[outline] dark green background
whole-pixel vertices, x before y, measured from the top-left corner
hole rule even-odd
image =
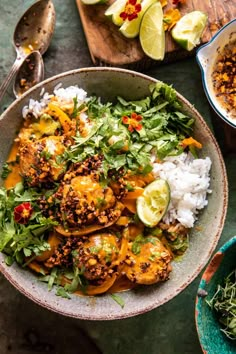
[[[12,353],[16,354],[47,353],[59,354],[96,353],[100,351],[105,354],[198,354],[202,353],[198,340],[194,317],[194,304],[200,276],[178,296],[168,303],[146,314],[132,318],[118,321],[100,322],[83,321],[62,317],[36,305],[18,292],[0,274],[0,354]],[[144,73],[170,84],[191,102],[200,112],[216,135],[223,153],[228,173],[229,187],[229,207],[223,232],[217,248],[230,238],[236,234],[235,212],[236,208],[236,168],[235,149],[230,144],[226,142],[224,126],[211,110],[204,94],[202,87],[200,70],[194,57],[176,63],[161,65]],[[57,16],[55,32],[49,49],[44,56],[46,78],[65,71],[92,65],[76,5],[75,0],[54,0]],[[15,54],[12,44],[13,31],[16,23],[21,15],[34,1],[14,0],[0,0],[0,81],[5,77],[15,59]],[[11,86],[0,105],[1,112],[14,98]],[[93,348],[86,334],[94,341],[99,349]],[[230,136],[234,128],[229,128]]]

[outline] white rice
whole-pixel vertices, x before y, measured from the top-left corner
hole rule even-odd
[[[36,118],[38,118],[46,107],[54,95],[57,97],[59,103],[63,105],[73,103],[73,99],[77,99],[78,106],[85,102],[87,97],[87,92],[77,86],[71,86],[66,88],[62,88],[60,83],[54,89],[53,95],[51,95],[43,90],[42,88],[41,93],[42,97],[40,101],[35,100],[30,98],[28,106],[24,106],[22,112],[23,118],[26,118],[29,113],[33,115]]]
[[[191,153],[182,153],[181,155],[174,157],[169,157],[165,158],[163,163],[153,163],[154,168],[153,170],[155,177],[159,177],[166,180],[170,186],[171,198],[167,213],[164,217],[163,221],[168,224],[177,220],[184,226],[187,228],[192,228],[200,210],[204,208],[208,203],[206,194],[211,193],[210,186],[210,176],[209,176],[211,165],[211,161],[209,157],[202,159],[194,159]]]
[[[54,89],[54,93],[56,97],[57,96],[59,102],[66,103],[71,103],[71,100],[73,103],[73,99],[76,98],[79,106],[81,104],[86,100],[87,94],[83,89],[82,89],[77,86],[71,86],[66,88],[58,87],[58,86]]]

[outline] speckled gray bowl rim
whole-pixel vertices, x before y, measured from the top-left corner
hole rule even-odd
[[[124,292],[120,294],[126,304],[122,309],[108,294],[97,297],[84,297],[73,295],[70,300],[56,296],[54,291],[48,292],[46,284],[38,281],[36,276],[14,264],[10,267],[4,263],[4,254],[0,253],[0,270],[12,285],[27,297],[36,303],[50,310],[65,316],[87,320],[107,320],[122,319],[138,315],[151,310],[169,301],[185,289],[198,275],[209,259],[217,244],[221,234],[226,216],[228,201],[228,184],[224,161],[219,147],[214,136],[199,112],[181,95],[177,91],[177,97],[182,103],[185,111],[189,112],[196,119],[195,138],[199,136],[205,146],[203,156],[209,155],[213,161],[212,168],[212,181],[213,193],[209,197],[209,205],[200,216],[192,233],[190,245],[182,261],[173,263],[173,270],[170,278],[167,282]],[[97,67],[91,67],[65,72],[48,79],[31,89],[9,106],[0,118],[0,123],[6,117],[10,118],[11,110],[22,108],[33,94],[39,94],[44,86],[54,87],[64,79],[69,86],[78,83],[79,87],[84,87],[74,78],[90,77],[90,81],[95,77],[109,79],[115,76],[116,80],[123,79],[130,84],[134,83],[138,90],[143,85],[148,87],[148,85],[159,81],[144,74],[129,70],[119,68]]]

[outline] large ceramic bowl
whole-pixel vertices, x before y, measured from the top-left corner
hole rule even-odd
[[[204,272],[200,283],[196,300],[196,307],[195,316],[197,329],[201,346],[204,353],[209,354],[232,354],[236,352],[236,342],[228,339],[224,333],[219,329],[221,328],[215,312],[211,310],[206,301],[211,299],[216,292],[218,284],[223,285],[224,278],[230,274],[236,267],[236,235],[222,246],[212,258]]]
[[[209,197],[209,204],[201,214],[195,228],[191,231],[190,246],[182,261],[174,263],[170,279],[164,283],[125,292],[121,294],[125,304],[123,309],[108,295],[96,297],[81,297],[74,295],[71,300],[66,299],[55,296],[54,291],[48,292],[46,284],[38,281],[36,276],[14,264],[10,268],[4,264],[4,255],[0,253],[0,269],[5,276],[18,290],[37,303],[49,309],[64,315],[82,319],[99,320],[119,319],[134,316],[151,310],[163,304],[172,299],[191,283],[203,268],[209,259],[217,244],[223,227],[227,209],[228,195],[227,179],[224,162],[218,145],[213,135],[204,120],[197,111],[185,98],[178,94],[178,98],[182,102],[184,111],[196,119],[194,135],[197,140],[201,141],[204,147],[201,152],[201,156],[208,156],[212,159],[211,180],[212,193]],[[49,94],[59,82],[64,86],[77,85],[87,91],[89,95],[95,94],[105,100],[114,100],[118,94],[128,100],[139,99],[149,94],[149,85],[157,81],[153,78],[131,71],[115,68],[87,68],[61,74],[47,80],[36,86],[15,102],[5,111],[0,120],[0,164],[6,160],[13,140],[22,120],[21,116],[22,108],[31,98],[38,99],[43,86]]]
[[[233,127],[236,127],[236,118],[232,118],[231,110],[226,109],[226,107],[222,105],[218,98],[216,96],[213,85],[212,74],[214,69],[214,65],[216,61],[218,55],[228,43],[233,43],[235,48],[236,34],[236,19],[234,19],[221,28],[213,37],[208,43],[200,47],[197,52],[196,57],[198,63],[201,69],[202,75],[202,80],[205,93],[210,104],[216,113],[226,122]]]

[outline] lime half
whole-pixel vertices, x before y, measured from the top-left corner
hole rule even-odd
[[[138,17],[130,21],[127,18],[124,22],[120,28],[121,33],[126,37],[129,38],[133,38],[137,36],[138,36],[140,29],[140,24],[143,16],[146,11],[152,4],[157,3],[157,0],[142,0],[141,3],[142,8],[140,12],[138,13]]]
[[[171,32],[173,38],[180,46],[189,51],[190,51],[196,46],[200,43],[200,41],[202,34],[207,22],[207,15],[201,11],[192,11],[181,18],[177,23]]]
[[[156,2],[149,7],[144,14],[141,22],[139,35],[140,41],[141,46],[145,54],[155,60],[163,60],[165,53],[165,35],[163,23],[163,12],[162,7],[160,2]]]
[[[91,5],[100,4],[104,4],[109,0],[81,0],[82,3],[86,5]]]
[[[149,227],[155,227],[162,218],[166,212],[170,201],[170,190],[169,185],[167,181],[162,179],[157,179],[145,187],[143,194],[137,198],[137,213],[139,218],[145,225]]]
[[[109,17],[115,25],[120,26],[122,25],[124,21],[120,16],[120,14],[124,11],[127,0],[115,0],[107,9],[105,12],[105,16]]]

